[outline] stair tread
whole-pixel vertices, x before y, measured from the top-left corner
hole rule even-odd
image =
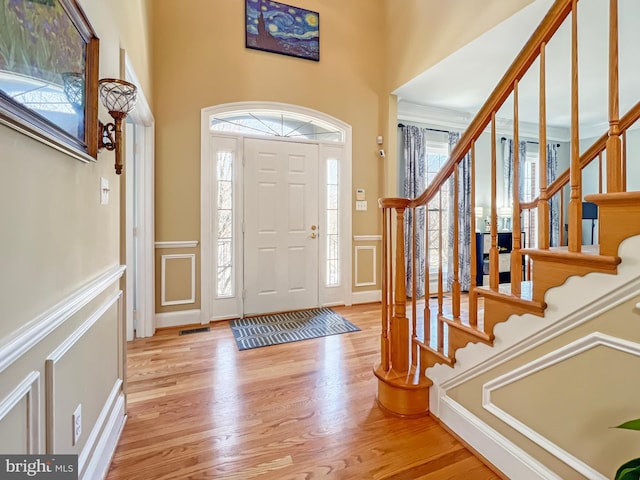
[[[443,363],[451,367],[456,363],[449,356],[426,344],[424,342],[418,341],[419,347],[427,352],[439,361],[435,363]]]
[[[521,281],[521,289],[520,298],[524,300],[532,300],[532,295],[533,289],[531,281]],[[503,283],[499,284],[497,293],[504,295],[512,295],[511,291],[512,287],[511,283]],[[490,286],[480,286],[475,288],[480,294],[484,294],[487,292],[495,292],[495,290],[492,290]]]
[[[521,250],[522,254],[530,256],[535,260],[536,257],[551,257],[556,258],[561,257],[570,260],[577,260],[586,259],[597,262],[608,263],[619,262],[619,258],[615,256],[603,255],[600,254],[600,245],[581,245],[581,252],[570,252],[566,246],[558,247],[551,247],[547,249],[526,248]]]
[[[481,325],[475,326],[471,326],[468,321],[468,319],[463,319],[462,316],[458,318],[454,318],[448,315],[444,314],[441,318],[450,328],[454,328],[464,332],[477,338],[483,341],[489,342],[492,340],[490,335],[484,332]]]

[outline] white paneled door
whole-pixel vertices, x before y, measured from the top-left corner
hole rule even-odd
[[[318,306],[318,288],[319,240],[318,221],[319,217],[318,194],[318,145],[269,140],[245,139],[244,144],[245,165],[244,170],[244,315],[293,310]]]

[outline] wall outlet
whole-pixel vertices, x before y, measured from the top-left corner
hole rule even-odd
[[[72,445],[76,445],[81,435],[82,431],[82,411],[81,404],[78,404],[72,416],[72,428],[73,432],[72,439]]]

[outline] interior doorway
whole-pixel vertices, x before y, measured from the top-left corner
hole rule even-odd
[[[123,62],[125,66],[125,79],[138,86],[137,101],[136,106],[127,118],[125,133],[125,164],[122,176],[117,178],[121,183],[121,252],[121,262],[127,266],[124,277],[124,290],[126,298],[125,323],[126,340],[130,341],[135,337],[149,337],[155,333],[154,219],[154,140],[155,122],[148,103],[126,54],[122,51]]]

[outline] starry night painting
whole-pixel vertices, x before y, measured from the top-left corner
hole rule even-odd
[[[246,47],[281,54],[319,61],[319,13],[269,0],[246,0]]]

